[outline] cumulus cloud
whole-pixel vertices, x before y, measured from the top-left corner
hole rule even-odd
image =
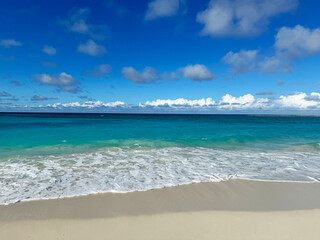
[[[44,85],[46,85],[55,86],[58,90],[63,91],[74,93],[80,92],[81,90],[79,86],[79,82],[76,80],[70,75],[64,72],[61,73],[57,75],[40,74],[36,74],[31,77],[36,81]]]
[[[96,44],[93,40],[88,40],[87,43],[83,44],[80,44],[77,49],[78,51],[79,52],[93,56],[101,56],[105,54],[107,52],[105,47],[101,45]]]
[[[52,104],[43,104],[35,105],[36,101],[34,101],[32,105],[23,105],[25,106],[18,105],[14,105],[10,103],[3,103],[6,105],[2,108],[0,104],[0,109],[10,111],[14,110],[17,111],[28,111],[49,112],[47,111],[54,112],[91,112],[95,113],[99,112],[103,113],[104,112],[126,112],[129,106],[126,106],[124,102],[120,101],[109,102],[97,101],[87,101],[83,103],[77,102],[71,102],[63,103],[59,102]]]
[[[202,111],[214,111],[218,112],[220,111],[224,112],[251,111],[257,112],[262,111],[269,112],[302,111],[309,111],[320,110],[320,93],[313,92],[309,95],[299,92],[294,94],[282,95],[277,98],[260,98],[255,97],[251,94],[247,94],[242,96],[236,97],[229,94],[224,95],[220,100],[216,101],[211,98],[195,100],[190,100],[182,98],[171,100],[172,99],[164,100],[159,99],[154,101],[148,101],[144,103],[140,103],[138,107],[145,109],[163,110],[182,111],[189,111],[193,110]],[[274,92],[268,92],[269,95]],[[266,95],[265,93],[260,95]]]
[[[229,94],[227,94],[221,98],[223,99],[219,101],[218,109],[223,110],[253,110],[265,109],[263,110],[269,109],[273,107],[271,103],[270,105],[270,100],[266,98],[256,98],[252,95],[251,94],[247,94],[243,96],[237,97],[235,97]]]
[[[51,46],[45,45],[42,49],[43,52],[49,55],[55,55],[56,53],[56,49],[55,48]]]
[[[4,39],[0,41],[0,46],[7,48],[17,46],[22,46],[22,43],[13,39]]]
[[[196,64],[194,65],[188,65],[185,67],[181,69],[183,73],[183,77],[187,79],[191,79],[191,80],[199,82],[204,81],[208,81],[214,79],[215,77],[210,71],[207,67],[201,64]]]
[[[247,94],[240,96],[234,96],[227,94],[216,100],[212,98],[193,99],[193,100],[183,98],[173,99],[159,99],[152,101],[148,101],[134,105],[127,105],[121,101],[110,102],[106,103],[101,101],[87,101],[83,103],[77,102],[50,104],[44,105],[19,107],[20,110],[35,110],[42,111],[52,110],[82,112],[80,111],[90,112],[199,112],[224,113],[287,113],[301,114],[306,113],[310,114],[319,112],[320,108],[320,93],[316,92],[309,94],[301,92],[297,92],[286,95],[282,95],[278,97],[266,98],[268,97],[256,97],[251,94]]]
[[[111,72],[112,68],[109,64],[104,64],[96,66],[93,70],[91,70],[84,72],[84,74],[90,76],[98,78],[103,78],[107,77],[107,75]]]
[[[249,94],[242,96],[238,97],[234,97],[229,94],[225,94],[220,101],[216,102],[211,98],[195,100],[189,100],[182,98],[177,99],[173,100],[167,99],[169,100],[161,100],[159,99],[155,101],[148,101],[144,103],[140,103],[139,106],[143,108],[163,108],[165,107],[178,110],[181,109],[188,110],[186,109],[209,110],[239,110],[258,109],[262,108],[264,109],[268,109],[272,106],[267,106],[270,100],[265,98],[255,98],[253,95]]]
[[[246,37],[260,34],[268,25],[271,18],[279,14],[291,11],[291,10],[295,9],[298,4],[298,0],[211,0],[207,9],[197,15],[197,21],[205,26],[204,27],[201,34],[210,35],[214,37]]]
[[[234,52],[230,51],[222,58],[223,63],[230,65],[230,71],[232,75],[242,75],[252,71],[257,71],[263,74],[273,74],[292,73],[293,69],[291,61],[278,55],[270,56],[258,56],[260,55],[258,50],[242,50],[238,52]]]
[[[320,54],[320,28],[312,29],[306,28],[297,24],[294,28],[282,27],[277,33],[275,37],[275,55],[270,57],[265,57],[263,61],[260,64],[260,68],[259,70],[263,73],[289,73],[293,71],[292,62],[293,61],[306,57],[318,54]]]
[[[140,103],[139,106],[140,107],[144,108],[147,107],[157,107],[155,108],[163,107],[178,108],[185,107],[183,108],[190,107],[196,107],[198,108],[215,106],[216,104],[216,102],[211,98],[195,100],[189,100],[182,98],[178,98],[180,99],[170,100],[171,99],[165,100],[161,100],[159,99],[155,101],[148,101],[144,103]]]
[[[244,74],[255,69],[256,65],[256,61],[258,52],[258,50],[242,50],[240,51],[235,53],[231,51],[226,54],[222,59],[225,63],[230,65],[231,67],[231,72],[233,75],[237,75]]]
[[[220,101],[216,101],[211,98],[192,100],[181,98],[173,100],[169,99],[165,100],[148,101],[144,103],[140,103],[139,106],[140,108],[151,109],[165,109],[175,111],[219,111],[231,111],[254,110],[268,110],[273,107],[269,99],[265,98],[255,98],[253,95],[249,94],[239,97],[235,97],[229,94],[225,94]]]
[[[104,39],[107,37],[108,33],[108,29],[107,25],[95,25],[88,23],[88,18],[90,14],[90,8],[73,8],[69,13],[68,18],[63,20],[59,20],[59,23],[66,27],[70,32],[89,35],[91,38],[98,39]]]
[[[320,28],[311,29],[298,25],[292,28],[282,27],[275,36],[274,50],[274,54],[270,56],[257,56],[259,55],[257,50],[242,50],[236,53],[230,52],[225,55],[222,60],[227,64],[231,65],[231,71],[234,75],[243,74],[253,70],[256,70],[262,73],[272,74],[279,73],[290,73],[293,71],[292,62],[302,58],[318,54],[320,54]]]
[[[132,67],[125,67],[122,69],[122,73],[123,75],[126,79],[136,83],[140,83],[142,84],[149,83],[153,83],[161,79],[161,78],[156,69],[152,67],[145,67],[143,71],[140,72],[135,69]]]
[[[99,111],[117,109],[122,109],[125,105],[125,103],[121,101],[109,102],[105,103],[101,101],[87,101],[83,103],[76,102],[66,103],[57,103],[44,105],[40,105],[36,108],[45,109],[43,110],[48,109],[66,111]]]
[[[147,11],[145,15],[145,20],[150,20],[162,17],[166,17],[175,15],[179,13],[179,11],[185,12],[185,0],[154,0],[150,2],[149,2]]]
[[[320,97],[320,93],[312,92],[309,96],[305,93],[297,93],[286,96],[280,96],[279,99],[275,100],[275,102],[281,106],[283,108],[288,109],[309,110],[319,110],[320,108],[320,103],[319,101]]]
[[[138,71],[132,67],[125,67],[122,69],[122,73],[125,78],[133,82],[142,84],[149,83],[154,83],[160,80],[164,80],[173,81],[178,80],[180,74],[182,73],[183,78],[198,82],[207,81],[211,80],[215,78],[214,74],[210,72],[210,70],[205,66],[201,64],[197,64],[193,65],[188,65],[170,73],[167,72],[159,73],[155,68],[147,66],[142,71]]]
[[[302,26],[298,25],[292,28],[283,27],[279,30],[275,37],[276,41],[275,42],[275,46],[278,54],[283,55],[288,58],[293,60],[308,56],[314,55],[320,53],[320,28],[312,29],[306,28]]]

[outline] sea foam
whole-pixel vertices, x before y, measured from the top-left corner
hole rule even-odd
[[[0,162],[0,204],[7,204],[27,199],[55,198],[105,192],[127,192],[145,190],[198,182],[222,181],[232,178],[241,178],[275,180],[306,181],[320,181],[320,158],[319,151],[288,150],[260,151],[239,150],[230,151],[196,147],[179,148],[175,147],[154,149],[146,148],[118,148],[114,147],[101,149],[94,152],[59,156],[22,156],[9,158]]]

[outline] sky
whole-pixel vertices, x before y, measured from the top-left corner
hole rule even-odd
[[[293,114],[320,114],[320,2],[316,0],[143,0],[136,1],[120,0],[73,1],[14,0],[0,2],[0,111],[63,112],[98,112],[181,113],[248,113]]]

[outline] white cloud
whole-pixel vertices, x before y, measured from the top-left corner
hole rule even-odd
[[[255,98],[253,95],[249,94],[242,96],[238,97],[238,98],[233,96],[229,94],[227,94],[221,98],[223,99],[221,100],[220,100],[217,108],[221,110],[257,110],[262,109],[264,110],[269,109],[273,106],[268,98]]]
[[[262,73],[272,74],[277,73],[289,73],[293,71],[292,62],[305,57],[320,54],[320,28],[311,29],[298,25],[292,28],[283,27],[276,33],[274,47],[275,53],[272,55],[263,57],[259,55],[257,50],[242,50],[236,53],[232,52],[227,53],[222,59],[227,64],[231,65],[231,71],[233,75],[243,74],[253,70],[256,70]]]
[[[201,33],[205,35],[210,35],[214,37],[229,37],[238,36],[245,37],[257,35],[264,31],[269,23],[270,18],[276,15],[290,11],[296,8],[299,0],[211,0],[207,9],[197,15],[197,21],[205,25]]]
[[[122,69],[122,73],[125,78],[133,82],[138,83],[143,83],[141,84],[148,83],[153,83],[157,81],[161,78],[156,69],[151,67],[145,67],[143,71],[141,72],[138,71],[132,67],[125,67]]]
[[[0,46],[7,48],[15,46],[22,46],[22,43],[13,39],[4,39],[0,41]]]
[[[154,101],[148,101],[139,104],[139,108],[151,109],[180,111],[190,111],[194,110],[201,111],[220,111],[224,112],[251,111],[257,112],[261,111],[272,112],[299,111],[309,111],[320,110],[320,93],[313,92],[309,95],[302,93],[289,94],[286,96],[282,95],[278,98],[256,98],[251,94],[247,94],[242,96],[236,97],[229,94],[224,95],[220,100],[216,101],[211,98],[195,100],[190,100],[182,98],[171,100],[172,99],[163,100],[159,99]],[[265,92],[271,94],[274,92]]]
[[[161,100],[159,99],[155,101],[148,101],[144,103],[140,103],[139,106],[143,108],[148,107],[168,107],[173,108],[190,107],[194,107],[198,108],[214,106],[216,104],[214,100],[211,98],[195,100],[189,100],[182,98],[178,98],[180,99],[170,100],[171,99],[165,100]]]
[[[108,33],[108,29],[107,25],[96,25],[90,24],[87,22],[90,14],[90,8],[73,8],[69,13],[69,15],[67,19],[61,20],[58,22],[63,25],[71,32],[90,35],[91,38],[98,39],[104,39],[107,37]]]
[[[244,74],[255,69],[256,65],[256,61],[258,52],[258,50],[242,50],[239,52],[235,53],[231,51],[226,54],[222,59],[224,63],[231,65],[231,72],[233,75],[237,75]]]
[[[92,70],[87,71],[83,74],[98,78],[103,78],[107,77],[107,75],[111,72],[112,68],[109,64],[102,64],[97,66]]]
[[[286,96],[280,96],[279,99],[275,100],[275,102],[281,106],[281,107],[286,109],[311,110],[320,109],[320,93],[319,93],[314,92],[309,95],[305,93],[299,93],[293,94]]]
[[[143,70],[139,72],[135,68],[131,67],[125,67],[122,69],[122,73],[125,78],[133,82],[142,84],[149,83],[154,83],[160,80],[164,80],[173,81],[178,80],[180,72],[182,73],[184,78],[199,82],[204,81],[208,81],[214,79],[215,77],[209,70],[207,67],[201,64],[196,64],[194,65],[188,65],[182,68],[180,68],[175,71],[169,73],[167,72],[159,73],[155,68],[147,66]]]
[[[128,105],[121,101],[108,102],[106,103],[102,101],[87,101],[83,103],[78,102],[62,103],[49,104],[45,105],[20,107],[17,105],[14,109],[23,110],[37,110],[41,111],[52,110],[71,111],[106,112],[110,111],[111,112],[199,112],[224,113],[266,113],[275,114],[279,113],[286,114],[317,114],[320,109],[320,93],[316,92],[309,94],[298,92],[286,95],[282,95],[278,97],[266,98],[268,97],[256,97],[251,94],[236,97],[229,94],[224,95],[221,99],[206,98],[190,100],[183,98],[162,100],[161,98],[154,101],[148,101],[134,105]],[[42,97],[35,97],[40,100]]]
[[[101,56],[105,54],[107,52],[104,46],[96,44],[93,40],[88,40],[86,44],[80,44],[77,49],[78,51],[79,52],[93,56]]]
[[[242,96],[238,97],[234,97],[227,93],[218,103],[211,98],[195,100],[190,100],[182,98],[171,100],[172,99],[164,100],[148,101],[144,103],[140,103],[138,107],[147,108],[169,108],[178,110],[181,109],[185,110],[189,109],[190,110],[194,109],[201,110],[218,110],[216,111],[225,110],[248,110],[269,109],[273,106],[270,104],[270,100],[266,98],[255,98],[253,95],[249,94]]]
[[[48,108],[60,109],[64,109],[68,108],[69,109],[75,108],[82,109],[80,108],[85,109],[112,108],[122,107],[126,104],[124,102],[120,101],[111,102],[105,103],[101,101],[87,101],[83,103],[82,104],[78,102],[64,103],[62,103],[48,104],[44,106]],[[42,106],[40,107],[45,107],[43,106]]]
[[[320,28],[315,29],[311,29],[298,25],[292,28],[283,27],[278,31],[275,37],[275,55],[270,57],[265,57],[263,61],[259,63],[259,71],[263,73],[289,73],[293,71],[292,62],[301,58],[310,56],[320,54]]]
[[[39,74],[33,75],[33,79],[38,82],[45,85],[49,85],[57,87],[58,90],[74,93],[80,92],[81,90],[78,85],[80,83],[76,80],[70,75],[64,72],[61,73],[57,75]]]
[[[179,11],[180,9],[185,8],[185,5],[184,0],[154,0],[150,2],[149,2],[147,11],[145,16],[145,20],[150,20],[155,19],[161,17],[166,17],[176,15]]]
[[[56,49],[55,48],[51,46],[45,45],[42,50],[43,52],[49,55],[55,55],[56,53]]]
[[[289,59],[297,59],[308,56],[314,55],[320,53],[320,28],[315,29],[311,29],[298,25],[292,28],[283,27],[279,30],[275,37],[275,46],[278,55],[283,55]]]
[[[199,82],[204,81],[208,81],[214,79],[215,77],[209,70],[207,67],[201,64],[196,64],[194,65],[188,65],[180,70],[184,71],[183,72],[183,77],[187,79],[191,79],[191,80]]]

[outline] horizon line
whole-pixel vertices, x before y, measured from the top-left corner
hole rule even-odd
[[[86,115],[84,114],[91,115],[219,115],[224,116],[228,115],[237,116],[268,116],[297,117],[301,116],[302,117],[320,117],[320,115],[312,114],[255,114],[235,113],[167,113],[156,113],[158,112],[152,113],[129,113],[131,112],[123,113],[124,112],[112,113],[86,112],[18,112],[1,112],[0,110],[0,114],[40,114],[38,115],[45,114],[55,114],[60,115],[64,114],[81,115]]]

